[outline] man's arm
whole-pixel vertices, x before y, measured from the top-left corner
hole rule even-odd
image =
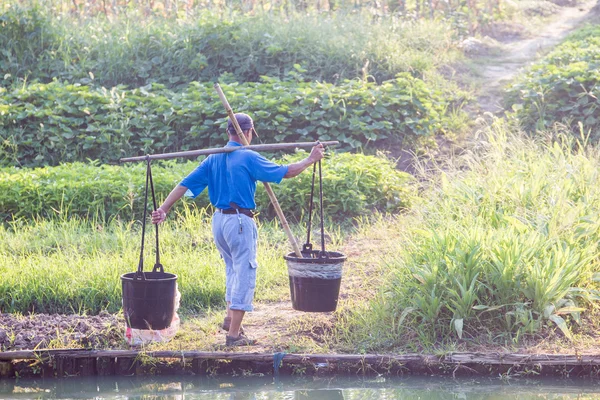
[[[170,193],[165,200],[161,206],[156,210],[152,212],[152,223],[158,224],[164,221],[169,210],[180,198],[184,196],[188,189],[187,187],[181,185],[177,185]]]
[[[322,159],[324,156],[324,149],[323,145],[319,143],[319,144],[313,147],[309,156],[303,160],[289,165],[287,173],[284,176],[284,178],[292,178],[298,175],[311,165]]]

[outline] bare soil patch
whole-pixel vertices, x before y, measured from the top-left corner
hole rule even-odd
[[[0,314],[0,347],[3,351],[42,348],[103,348],[120,347],[124,343],[122,336],[124,329],[124,320],[114,315],[104,312],[96,316],[60,315],[37,314],[26,316],[22,316],[11,314]]]

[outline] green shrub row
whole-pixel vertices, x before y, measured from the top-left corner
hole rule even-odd
[[[41,166],[92,159],[110,163],[127,156],[203,148],[225,144],[226,113],[211,83],[192,82],[184,91],[174,92],[157,84],[133,90],[94,88],[55,81],[47,84],[36,83],[12,90],[0,89],[0,165]],[[285,81],[265,77],[262,83],[221,85],[234,110],[247,112],[253,116],[261,141],[266,143],[317,140],[339,140],[343,149],[360,148],[374,142],[390,139],[410,143],[429,137],[442,130],[449,101],[441,91],[406,73],[380,85],[355,80],[342,82],[338,85],[314,82]]]
[[[561,122],[573,127],[583,124],[584,132],[592,132],[592,140],[600,138],[600,101],[597,96],[600,91],[600,26],[588,26],[570,37],[561,45],[545,57],[541,62],[534,66],[509,88],[509,102],[526,129],[543,129],[557,122]]]
[[[115,217],[126,221],[142,218],[146,168],[144,162],[122,166],[74,163],[52,167],[19,169],[14,167],[0,168],[0,217],[4,220],[23,218],[67,218],[74,216],[98,218],[103,220]],[[330,154],[323,162],[324,211],[327,216],[339,218],[353,217],[374,209],[393,212],[410,206],[412,196],[410,188],[411,175],[395,170],[393,163],[384,158],[359,154]],[[274,185],[274,190],[286,215],[298,219],[308,208],[311,180],[311,173],[305,172],[298,177],[284,180],[280,185]],[[159,163],[153,166],[154,186],[160,203],[180,180],[195,168],[198,162],[192,161],[179,164],[171,161]],[[257,196],[258,209],[266,216],[272,216],[268,199],[262,185],[258,185]],[[209,205],[206,191],[193,202],[179,202],[174,212],[188,206],[205,207]],[[299,154],[285,157],[282,162],[286,164],[307,156],[304,151]]]
[[[158,82],[172,88],[184,86],[193,81],[213,81],[227,73],[240,82],[257,81],[264,75],[283,78],[297,63],[307,68],[307,80],[339,81],[368,75],[379,82],[394,78],[397,73],[409,71],[417,76],[455,57],[451,28],[447,24],[428,21],[409,23],[391,18],[376,20],[360,15],[349,15],[322,17],[298,16],[289,21],[282,16],[233,16],[226,18],[208,12],[185,20],[160,19],[142,20],[119,18],[113,21],[96,18],[80,21],[70,18],[49,17],[42,9],[11,8],[0,15],[0,84],[7,86],[22,80],[47,82],[56,79],[87,84],[92,81],[101,86],[111,87],[122,84],[137,87]]]

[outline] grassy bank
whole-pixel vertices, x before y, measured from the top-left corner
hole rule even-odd
[[[527,340],[544,337],[552,342],[561,338],[585,342],[597,322],[592,316],[599,296],[598,287],[600,226],[599,154],[597,148],[576,146],[576,139],[563,132],[548,133],[544,140],[530,140],[499,121],[486,132],[482,144],[467,154],[440,166],[440,173],[427,178],[422,195],[425,200],[408,215],[397,217],[386,229],[401,245],[396,253],[385,258],[388,284],[369,303],[352,305],[339,315],[340,319],[332,335],[344,349],[369,351],[410,351],[440,348],[463,349],[470,346],[520,346]]]
[[[277,221],[260,220],[258,312],[248,318],[267,351],[400,352],[527,347],[544,341],[559,350],[572,345],[587,349],[597,343],[600,267],[597,254],[600,241],[600,152],[589,144],[596,130],[595,72],[598,29],[588,29],[563,48],[513,88],[521,103],[515,109],[528,129],[542,129],[534,141],[507,123],[496,122],[480,134],[481,142],[460,157],[424,166],[417,186],[384,158],[347,154],[331,156],[325,169],[326,214],[336,221],[326,228],[329,246],[348,254],[338,312],[330,315],[293,314],[285,302],[289,297],[286,266],[281,256],[290,249]],[[76,20],[62,24],[40,13],[39,19],[11,15],[1,21],[6,49],[0,56],[0,65],[10,69],[0,88],[0,119],[9,129],[0,130],[0,165],[38,166],[88,158],[108,161],[131,152],[150,152],[157,147],[173,150],[213,145],[222,139],[222,111],[207,80],[221,80],[236,111],[249,111],[265,122],[260,135],[270,141],[299,140],[305,137],[338,139],[349,148],[364,147],[373,142],[454,132],[465,125],[460,102],[466,97],[436,71],[456,59],[454,30],[445,23],[387,18],[298,16],[296,20],[246,16],[234,22],[220,15],[222,24],[148,18],[137,22]],[[34,169],[0,168],[0,216],[7,222],[0,227],[0,308],[2,312],[118,313],[121,307],[120,275],[137,268],[140,239],[139,211],[143,166],[99,168],[95,162]],[[162,261],[167,271],[178,274],[183,325],[178,337],[164,348],[212,349],[223,308],[224,268],[212,241],[205,197],[194,208],[183,205],[161,230]],[[302,221],[309,192],[309,172],[275,189],[291,222]],[[162,197],[193,163],[155,168]],[[547,130],[555,120],[579,129],[575,138],[570,129]],[[145,266],[151,268],[153,230],[149,230]],[[257,193],[264,217],[270,216],[264,192]],[[297,237],[304,238],[304,225],[293,225]],[[560,79],[549,89],[548,76]],[[89,36],[76,34],[89,27]],[[564,112],[578,119],[562,119]]]

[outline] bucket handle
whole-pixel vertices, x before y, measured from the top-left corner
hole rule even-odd
[[[319,190],[320,212],[320,219],[321,241],[321,250],[318,255],[322,258],[328,258],[325,248],[324,220],[323,201],[323,192],[322,177],[321,160],[318,161],[319,175]],[[307,252],[311,252],[313,248],[310,242],[310,238],[312,221],[312,216],[314,200],[315,177],[317,164],[315,163],[313,166],[313,172],[311,188],[310,200],[309,213],[309,217],[307,229],[307,241],[303,247],[303,251]]]
[[[144,200],[144,204],[141,245],[140,256],[138,265],[138,269],[135,275],[136,280],[137,279],[145,280],[145,275],[143,272],[143,260],[147,214],[148,202],[148,190],[150,186],[154,209],[155,211],[157,208],[157,204],[151,169],[151,161],[148,154],[146,156],[146,161],[147,165],[146,174],[146,180]],[[152,272],[159,272],[164,273],[164,268],[160,262],[159,239],[159,231],[158,224],[155,224],[156,236],[156,261]]]
[[[158,224],[154,224],[155,226],[155,239],[156,249],[155,253],[156,259],[152,272],[159,272],[164,273],[164,269],[162,264],[160,262],[159,239],[159,228]],[[154,186],[153,182],[152,173],[150,166],[150,160],[148,157],[148,173],[152,196],[153,206],[153,210],[157,210],[157,204]]]
[[[312,252],[313,248],[312,244],[310,241],[311,232],[312,218],[312,214],[314,202],[313,200],[314,196],[314,188],[315,180],[316,164],[317,163],[313,164],[313,169],[311,189],[309,205],[309,217],[307,225],[307,238],[306,242],[303,246],[303,252]]]

